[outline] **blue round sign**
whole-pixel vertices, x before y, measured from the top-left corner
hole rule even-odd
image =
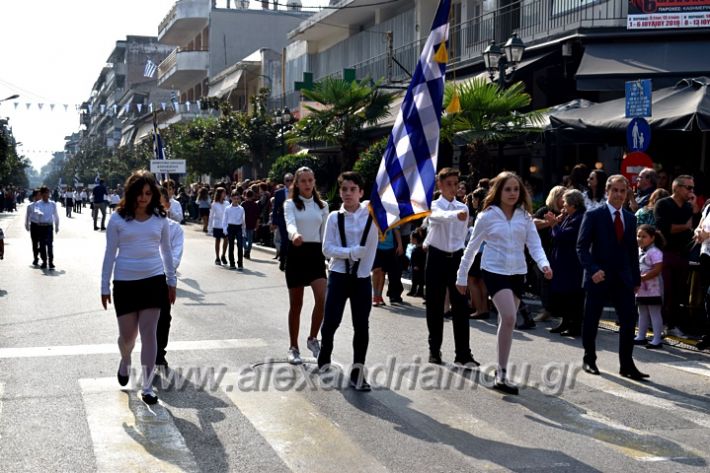
[[[627,128],[627,143],[629,151],[641,151],[643,152],[647,150],[649,146],[651,138],[651,128],[647,121],[641,117],[636,117],[631,120]]]

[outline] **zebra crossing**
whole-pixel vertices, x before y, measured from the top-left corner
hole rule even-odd
[[[470,471],[605,471],[593,463],[601,453],[622,457],[641,471],[647,465],[671,464],[675,471],[695,471],[695,467],[709,467],[708,451],[673,440],[663,432],[625,424],[587,403],[579,403],[573,395],[549,396],[535,388],[522,389],[520,396],[510,399],[486,388],[474,387],[476,375],[462,376],[463,382],[473,388],[455,393],[445,390],[404,389],[400,391],[377,388],[367,395],[348,391],[318,391],[319,376],[310,369],[292,368],[311,378],[313,389],[293,390],[239,390],[239,374],[233,371],[226,374],[211,395],[225,399],[225,417],[242,416],[270,448],[262,454],[277,457],[287,470],[298,472],[398,471],[398,443],[389,447],[389,457],[375,451],[355,426],[355,420],[365,423],[364,431],[377,424],[388,428],[383,431],[393,439],[404,431],[414,437],[415,449],[425,445],[432,449],[432,457],[442,456]],[[96,471],[196,472],[202,470],[179,427],[181,414],[169,405],[148,406],[141,402],[136,388],[121,389],[113,377],[80,379],[78,383],[96,463]],[[703,403],[702,397],[667,391],[649,382],[627,388],[615,375],[593,376],[579,374],[575,390],[593,392],[606,403],[620,402],[640,406],[673,416],[696,429],[710,429],[710,403]],[[710,383],[710,368],[703,361],[659,363],[659,368],[688,372]],[[564,435],[583,437],[589,441],[588,456],[554,449]],[[524,430],[516,429],[515,422],[495,422],[495,408],[513,409],[532,424]],[[4,386],[0,382],[0,424]],[[348,413],[343,418],[333,415],[333,410]],[[506,455],[512,448],[518,455]],[[405,387],[412,378],[404,378]]]

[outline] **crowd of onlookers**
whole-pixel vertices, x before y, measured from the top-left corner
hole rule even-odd
[[[17,211],[17,205],[23,202],[26,196],[26,190],[22,188],[9,185],[11,186],[0,186],[0,212],[10,212]]]

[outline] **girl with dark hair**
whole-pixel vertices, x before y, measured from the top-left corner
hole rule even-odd
[[[224,214],[227,204],[224,203],[226,191],[223,187],[218,187],[215,192],[214,199],[209,214],[208,229],[208,233],[211,232],[215,240],[215,265],[229,264],[226,258],[228,243],[225,232],[222,226]],[[220,260],[220,244],[222,244],[221,255]]]
[[[638,325],[638,334],[634,341],[635,345],[643,345],[650,349],[657,349],[662,348],[662,342],[663,320],[661,311],[662,303],[662,283],[661,276],[663,264],[663,254],[661,250],[664,241],[661,233],[654,226],[643,224],[637,228],[637,240],[639,248],[639,263],[641,275],[641,285],[636,293],[636,302],[639,314]],[[653,331],[653,339],[649,344],[646,339],[646,335],[650,321]]]
[[[323,319],[326,287],[325,260],[322,250],[322,243],[325,224],[329,214],[329,208],[326,202],[321,199],[316,188],[314,173],[310,168],[302,167],[296,171],[290,197],[284,204],[284,214],[289,241],[288,254],[285,270],[290,302],[288,322],[289,326],[290,344],[288,352],[288,361],[292,364],[302,364],[298,343],[299,326],[305,286],[311,286],[315,301],[311,321],[311,329],[306,345],[317,359],[320,349],[320,344],[317,338]]]
[[[202,222],[203,226],[203,232],[208,233],[208,222],[210,211],[210,202],[209,191],[207,187],[201,187],[198,192],[196,202],[198,209],[198,215]]]
[[[457,276],[456,286],[459,293],[465,294],[469,270],[483,242],[487,243],[481,261],[482,277],[499,313],[498,340],[498,364],[494,388],[508,394],[518,394],[518,388],[508,383],[506,373],[518,308],[522,297],[527,266],[524,251],[526,246],[546,278],[551,280],[552,272],[530,213],[532,208],[531,198],[519,176],[510,172],[502,172],[493,180],[491,188],[484,200],[483,211],[479,214],[474,226],[473,232],[460,263]]]
[[[602,170],[596,169],[591,171],[587,180],[588,188],[585,194],[585,207],[587,211],[589,211],[602,206],[606,204],[606,188],[607,174]]]
[[[117,376],[120,386],[128,384],[132,351],[139,331],[142,343],[141,358],[143,381],[141,397],[148,404],[156,404],[158,399],[152,388],[152,383],[157,353],[157,326],[164,299],[174,304],[176,296],[176,277],[171,248],[169,225],[165,210],[160,202],[160,194],[155,178],[147,171],[136,171],[125,182],[125,193],[115,213],[110,217],[106,234],[107,243],[103,263],[101,287],[101,299],[104,310],[112,300],[108,285],[113,272],[113,301],[118,320],[119,334],[118,344],[121,355]]]

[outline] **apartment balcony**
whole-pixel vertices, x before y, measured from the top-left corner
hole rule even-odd
[[[174,45],[184,44],[198,34],[208,25],[211,8],[211,0],[178,0],[159,25],[158,40],[160,43]]]
[[[209,62],[209,51],[205,50],[189,50],[181,48],[176,48],[171,54],[162,61],[158,67],[158,86],[162,88],[183,90],[203,81],[207,77]]]

